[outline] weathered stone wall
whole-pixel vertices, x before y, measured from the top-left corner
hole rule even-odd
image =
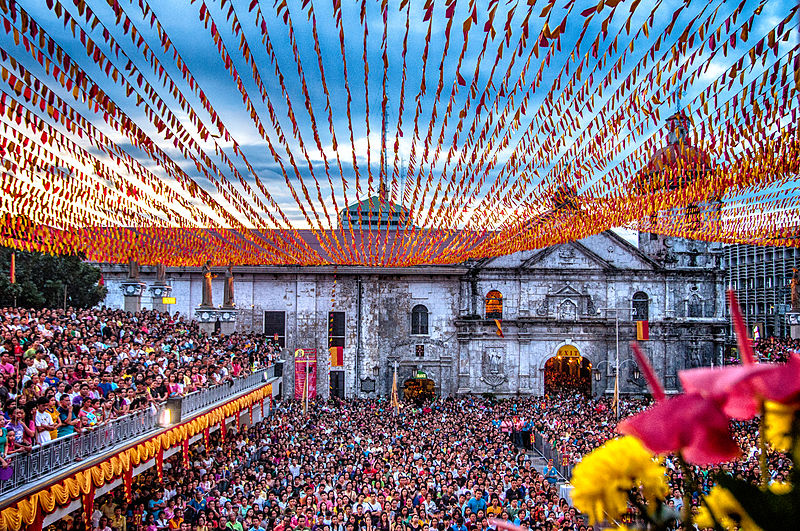
[[[441,394],[494,392],[503,395],[543,393],[543,366],[564,344],[576,347],[600,371],[601,382],[592,381],[597,393],[611,392],[617,348],[615,309],[619,309],[619,337],[620,379],[622,392],[643,391],[644,380],[633,381],[630,342],[635,339],[635,323],[630,312],[634,293],[641,291],[649,297],[650,340],[642,344],[668,388],[677,389],[677,371],[689,366],[706,365],[719,358],[724,340],[724,288],[721,270],[690,265],[686,253],[706,253],[700,261],[696,255],[690,263],[713,263],[715,251],[683,243],[670,247],[680,260],[663,264],[606,232],[574,243],[537,251],[527,251],[458,266],[379,269],[360,267],[244,267],[235,269],[235,301],[238,309],[237,330],[263,332],[265,311],[286,312],[285,396],[293,395],[293,352],[298,348],[318,349],[318,393],[327,397],[330,370],[344,370],[346,396],[362,395],[363,380],[374,380],[375,394],[388,395],[396,362],[400,386],[419,369],[426,371]],[[177,302],[169,311],[192,316],[201,299],[202,281],[199,269],[169,268],[167,276]],[[328,311],[345,311],[344,367],[330,369],[328,350]],[[107,265],[103,267],[109,294],[106,305],[123,308],[120,285],[126,276],[126,266]],[[503,339],[497,335],[495,322],[484,318],[484,297],[493,289],[503,293]],[[411,335],[411,309],[421,303],[429,311],[429,335]],[[702,301],[703,317],[687,317],[687,306],[692,297]],[[222,304],[222,275],[213,282],[214,304]],[[155,281],[155,268],[143,267],[141,280],[149,285]],[[150,297],[142,297],[142,308],[150,308]],[[417,345],[424,346],[424,357],[416,357]],[[361,349],[359,345],[359,321],[361,325]]]

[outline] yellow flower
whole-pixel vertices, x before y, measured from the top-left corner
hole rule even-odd
[[[781,482],[774,482],[769,485],[769,490],[773,493],[779,495],[787,494],[792,491],[793,487],[791,483]]]
[[[776,450],[785,452],[790,450],[791,446],[791,432],[792,422],[795,410],[794,408],[772,401],[767,401],[764,403],[765,411],[764,423],[765,427],[765,436],[768,443]]]
[[[638,439],[628,436],[611,440],[589,454],[574,468],[572,479],[573,489],[572,496],[575,508],[588,515],[592,525],[605,520],[618,518],[627,511],[628,492],[634,488],[638,488],[649,503],[666,496],[668,489],[665,470],[644,447]]]
[[[715,485],[704,498],[695,522],[699,528],[714,528],[714,516],[723,529],[730,530],[740,529],[742,531],[761,531],[760,527],[750,518],[730,491]]]

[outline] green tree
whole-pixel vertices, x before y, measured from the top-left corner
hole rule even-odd
[[[11,284],[9,274],[12,250],[8,248],[0,248],[0,306],[12,306],[15,300],[18,307],[40,308],[45,307],[60,308],[64,306],[66,294],[66,305],[81,308],[93,307],[103,300],[107,292],[106,287],[98,285],[101,275],[100,269],[85,262],[82,256],[74,255],[54,256],[46,254],[16,251],[16,284]]]

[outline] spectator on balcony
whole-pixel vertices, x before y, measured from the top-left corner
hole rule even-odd
[[[22,407],[18,407],[13,410],[13,417],[12,421],[8,423],[6,427],[14,432],[14,452],[24,452],[28,451],[32,448],[35,437],[35,426],[29,415]]]
[[[50,432],[56,428],[51,415],[49,411],[47,410],[49,401],[46,397],[41,397],[36,403],[35,415],[36,443],[41,445],[50,442],[52,439]]]
[[[118,415],[116,410],[114,406],[115,404],[115,399],[113,391],[110,394],[109,398],[100,401],[99,415],[102,423],[106,423],[115,419]]]
[[[102,374],[101,381],[98,385],[98,387],[102,393],[103,397],[108,397],[110,391],[114,391],[120,387],[114,382],[110,380],[112,377],[110,373],[107,372]]]
[[[50,415],[51,419],[51,424],[53,428],[50,432],[51,441],[58,438],[57,429],[59,422],[59,414],[57,410],[57,402],[55,398],[55,392],[51,390],[46,393],[45,397],[47,400],[47,404],[45,411]]]
[[[64,393],[61,396],[58,409],[59,419],[57,430],[57,437],[64,437],[74,434],[76,430],[76,426],[80,426],[80,420],[75,417],[73,409],[71,405],[69,394]]]
[[[0,417],[0,479],[8,479],[5,476],[11,463],[8,454],[9,446],[13,444],[13,435],[9,437],[9,431],[6,427],[7,421],[4,417]]]
[[[166,385],[167,393],[170,398],[183,396],[184,392],[184,384],[177,381],[177,375],[174,373],[170,374],[168,383]]]

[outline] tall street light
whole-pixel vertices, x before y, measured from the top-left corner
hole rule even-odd
[[[615,358],[615,387],[616,391],[615,402],[616,418],[619,419],[619,374],[620,367],[619,352],[619,311],[626,311],[631,312],[632,308],[615,308],[598,308],[598,310],[609,311],[613,311],[615,315],[616,343]]]

